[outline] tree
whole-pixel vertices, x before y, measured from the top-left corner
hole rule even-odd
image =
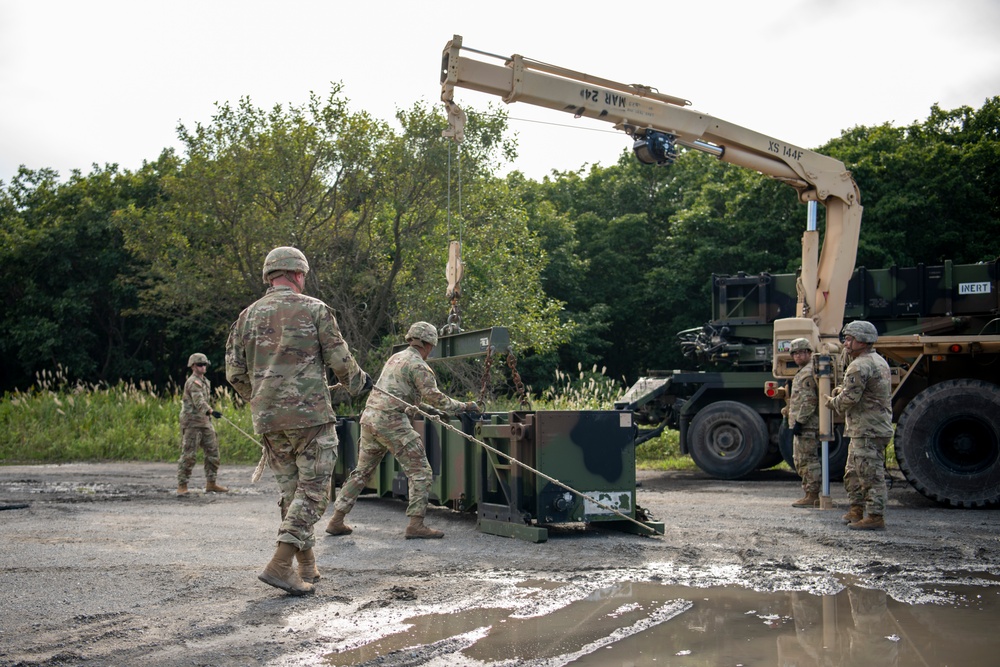
[[[128,280],[139,268],[124,246],[121,234],[110,221],[115,210],[129,205],[146,206],[159,196],[158,180],[149,168],[136,173],[120,172],[116,165],[95,168],[85,177],[75,170],[66,183],[59,183],[57,173],[46,169],[33,171],[22,168],[0,195],[0,277],[7,287],[0,322],[0,355],[4,372],[3,389],[29,385],[38,371],[63,366],[74,378],[94,382],[114,382],[120,379],[151,379],[162,369],[148,349],[162,322],[127,315],[138,299]]]
[[[333,306],[349,343],[363,364],[376,349],[384,353],[383,336],[397,340],[413,318],[444,320],[445,308],[433,308],[429,294],[443,294],[448,235],[449,145],[440,135],[444,117],[419,105],[398,113],[399,131],[362,113],[351,112],[338,84],[325,99],[312,94],[306,105],[258,109],[246,98],[235,107],[222,103],[209,125],[178,129],[186,151],[175,172],[164,177],[164,197],[159,205],[145,210],[134,208],[118,216],[130,248],[151,267],[142,286],[142,310],[213,323],[213,344],[221,349],[230,321],[264,291],[260,270],[265,254],[276,245],[293,245],[304,251],[311,265],[306,291]],[[558,342],[563,330],[556,317],[559,304],[546,297],[538,286],[538,273],[545,260],[526,231],[516,199],[492,173],[501,158],[511,155],[512,145],[504,138],[506,116],[470,112],[461,163],[464,182],[463,210],[455,215],[466,218],[467,298],[462,304],[469,319],[484,326],[507,322],[515,340],[545,348]]]
[[[950,111],[933,106],[926,121],[902,127],[881,126],[852,128],[820,149],[844,161],[852,171],[859,184],[865,209],[857,264],[871,268],[939,263],[947,259],[967,263],[995,259],[998,253],[996,241],[1000,230],[1000,97],[992,97],[978,111],[966,106]]]

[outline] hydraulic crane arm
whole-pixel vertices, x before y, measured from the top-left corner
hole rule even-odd
[[[862,211],[858,187],[842,162],[691,109],[688,100],[660,93],[647,86],[620,83],[517,56],[503,57],[464,47],[458,34],[445,47],[442,60],[441,97],[447,108],[450,126],[444,135],[462,141],[466,114],[454,102],[454,88],[461,87],[501,97],[506,103],[521,102],[605,121],[633,138],[636,156],[645,163],[668,164],[675,160],[677,145],[708,153],[723,161],[755,170],[796,188],[800,201],[824,203],[827,210],[825,236],[821,254],[817,230],[807,231],[803,237],[802,284],[797,316],[810,318],[816,325],[815,336],[821,339],[837,338],[842,325],[847,285],[853,271]],[[503,61],[499,64],[463,56],[463,50]]]

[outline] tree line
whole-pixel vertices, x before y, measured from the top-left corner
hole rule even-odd
[[[685,364],[673,334],[709,318],[712,273],[796,271],[806,212],[790,187],[699,153],[686,152],[669,168],[643,165],[626,148],[616,164],[556,172],[536,182],[516,172],[500,177],[500,167],[516,158],[516,145],[501,107],[470,112],[466,141],[459,147],[439,136],[447,121],[440,111],[418,104],[397,113],[395,125],[353,110],[339,84],[301,104],[259,109],[248,99],[218,105],[210,123],[178,127],[181,150],[168,149],[133,172],[106,164],[61,180],[53,170],[21,168],[9,183],[0,182],[0,271],[5,288],[0,323],[0,390],[28,387],[40,370],[59,368],[87,383],[148,380],[161,387],[183,379],[188,354],[199,350],[211,357],[218,383],[228,327],[243,308],[262,294],[261,263],[271,247],[290,244],[303,249],[311,264],[306,292],[332,305],[348,342],[363,366],[374,374],[410,323],[420,318],[442,326],[448,314],[445,272],[448,241],[461,239],[465,266],[460,304],[463,329],[506,326],[515,345],[521,377],[538,392],[553,382],[556,369],[599,366],[610,376],[629,382],[649,368],[677,368]],[[923,263],[991,261],[1000,253],[1000,96],[978,108],[931,109],[928,119],[905,126],[853,127],[816,150],[844,161],[858,181],[865,209],[857,265],[872,268]],[[451,371],[471,387],[477,366]]]

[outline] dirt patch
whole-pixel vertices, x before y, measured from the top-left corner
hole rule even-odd
[[[536,544],[476,532],[475,516],[434,508],[426,522],[446,532],[444,540],[403,540],[404,502],[363,497],[349,517],[353,535],[320,538],[316,549],[322,578],[316,594],[295,599],[259,582],[256,576],[272,554],[278,518],[277,489],[269,473],[256,485],[250,483],[252,467],[223,466],[219,479],[232,493],[174,497],[174,464],[73,464],[0,467],[0,508],[0,574],[4,603],[0,608],[0,665],[202,665],[341,664],[336,655],[379,665],[460,664],[457,652],[483,638],[482,622],[427,635],[413,645],[366,653],[363,649],[407,628],[406,619],[454,616],[472,608],[480,620],[496,613],[496,624],[548,614],[631,584],[696,587],[742,586],[755,591],[839,592],[845,578],[906,603],[932,602],[943,585],[995,583],[1000,572],[1000,510],[956,510],[937,507],[897,478],[890,492],[886,532],[850,532],[838,521],[843,511],[798,510],[789,506],[802,493],[792,473],[768,471],[740,481],[714,481],[697,472],[641,472],[638,502],[667,526],[665,537],[646,538],[576,525],[550,528],[549,541]],[[518,664],[566,664],[559,656],[575,655],[632,628],[635,632],[684,611],[684,602],[659,601],[640,615],[638,604],[612,601],[597,607],[601,618],[617,619],[600,638],[585,636],[557,656],[522,645]],[[499,651],[466,664],[514,664]],[[843,502],[843,491],[835,486],[833,498]]]

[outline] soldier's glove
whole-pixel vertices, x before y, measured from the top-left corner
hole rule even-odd
[[[464,411],[469,412],[481,412],[481,409],[475,401],[471,401],[464,404]]]
[[[358,395],[364,395],[368,393],[372,390],[373,386],[373,381],[370,375],[363,371],[362,371],[364,378],[363,386]]]
[[[823,400],[826,407],[832,410],[836,410],[834,403],[834,397],[827,395],[823,396]]]
[[[836,397],[837,396],[842,393],[842,389],[843,390],[841,386],[836,386],[832,391],[832,396]]]
[[[797,436],[801,435],[802,431],[802,424],[797,422],[792,428],[791,431],[793,435]]]
[[[788,414],[788,407],[786,406],[781,408],[781,414],[783,418],[787,418]]]
[[[418,409],[414,406],[409,406],[405,408],[404,412],[409,418],[413,418],[417,417],[420,413]]]
[[[216,410],[209,411],[209,413],[212,417],[213,417],[217,419],[222,418],[222,413]]]

